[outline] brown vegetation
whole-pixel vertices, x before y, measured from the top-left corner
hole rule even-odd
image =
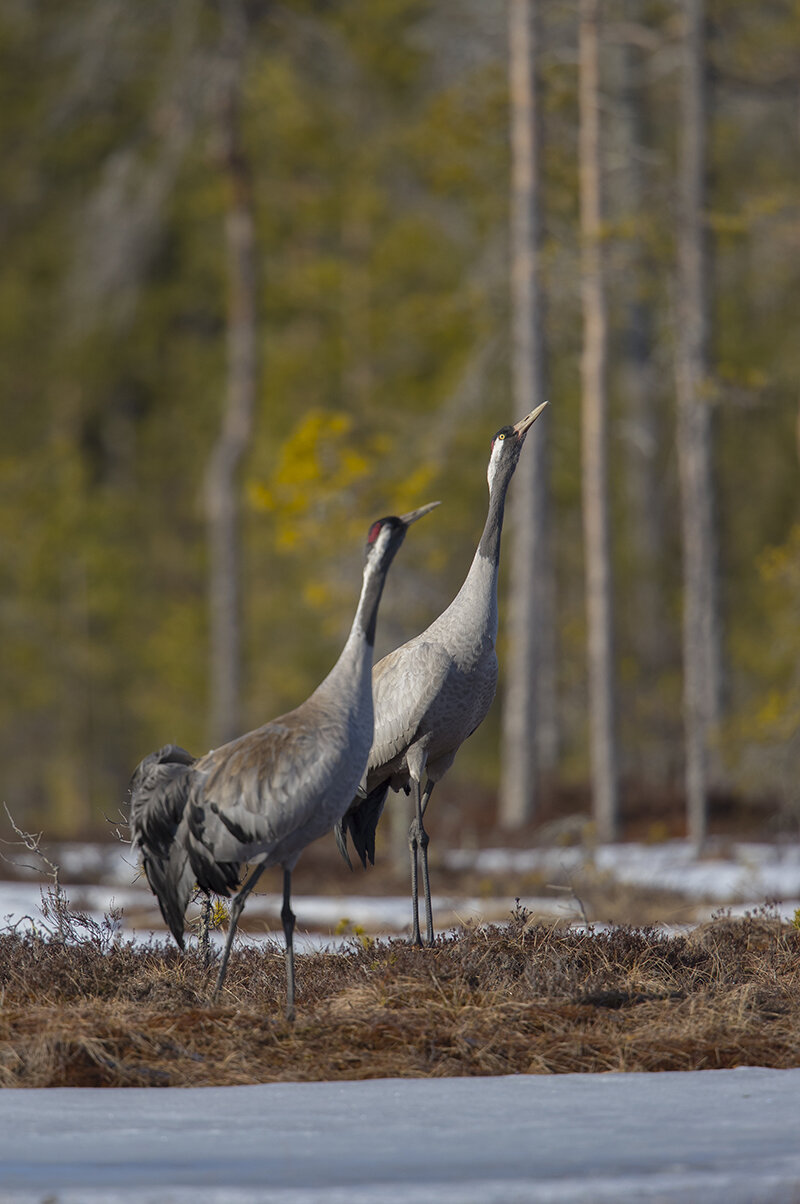
[[[780,1067],[800,1065],[800,932],[764,912],[741,920],[721,919],[675,938],[651,929],[567,930],[535,923],[521,910],[506,927],[466,930],[422,951],[397,941],[374,946],[356,941],[343,951],[312,954],[299,959],[297,1021],[292,1027],[283,1020],[284,966],[280,947],[246,948],[233,954],[222,1006],[208,1005],[215,971],[192,952],[112,943],[90,924],[77,941],[10,932],[0,934],[0,1086],[224,1085],[286,1080],[616,1071],[688,1070],[753,1064]]]

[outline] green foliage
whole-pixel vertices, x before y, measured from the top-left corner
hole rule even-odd
[[[800,817],[800,791],[797,778],[798,734],[800,730],[800,523],[793,527],[785,544],[768,549],[759,559],[758,570],[760,618],[746,635],[741,635],[736,649],[738,663],[747,674],[748,689],[745,702],[732,717],[723,734],[723,745],[731,763],[740,776],[745,788],[756,795],[777,797],[795,825]]]
[[[5,170],[0,216],[0,387],[4,418],[0,465],[0,602],[4,645],[0,718],[3,794],[24,822],[68,832],[97,823],[122,800],[130,768],[151,748],[172,739],[200,752],[206,744],[207,634],[203,475],[221,415],[226,359],[225,179],[220,168],[216,115],[219,9],[207,2],[151,0],[110,10],[103,0],[67,0],[50,7],[9,0],[0,14],[0,152]],[[387,588],[378,636],[389,646],[413,634],[442,609],[462,580],[485,514],[484,472],[490,435],[509,418],[508,125],[504,18],[490,6],[440,6],[429,0],[306,0],[252,13],[242,97],[244,151],[252,178],[260,273],[259,395],[253,440],[242,472],[246,716],[253,724],[306,695],[332,661],[353,613],[365,530],[372,519],[441,497],[442,509],[413,532]],[[795,622],[799,588],[794,429],[798,372],[796,219],[800,169],[786,150],[796,136],[794,69],[800,30],[796,6],[774,0],[755,12],[726,0],[714,10],[715,117],[711,142],[716,372],[711,393],[719,418],[718,470],[732,711],[737,718],[737,781],[750,790],[786,774],[756,774],[750,752],[761,749],[773,770],[799,716]],[[575,12],[546,6],[542,67],[549,424],[559,586],[559,652],[564,778],[580,781],[586,766],[583,571],[581,554]],[[644,205],[611,204],[607,224],[614,339],[634,293],[651,307],[659,408],[671,407],[673,212],[675,76],[663,67],[676,34],[673,5],[652,4],[641,14],[654,46],[642,51],[638,99],[643,115]],[[680,762],[680,566],[670,420],[653,463],[661,485],[668,540],[661,554],[667,664],[647,681],[630,640],[637,566],[631,553],[623,465],[627,453],[624,386],[612,364],[612,477],[626,747],[658,746],[662,761]],[[452,773],[492,783],[496,773],[496,713],[460,756]]]

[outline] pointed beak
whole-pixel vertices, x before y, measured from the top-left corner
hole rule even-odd
[[[400,516],[400,521],[407,527],[440,505],[442,502],[436,501],[419,508]]]
[[[550,402],[545,401],[513,426],[514,431],[520,439],[524,438],[528,430],[536,419],[543,411]]]

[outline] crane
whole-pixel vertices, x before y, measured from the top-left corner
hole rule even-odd
[[[483,532],[466,579],[451,605],[424,631],[380,660],[373,669],[375,724],[365,783],[334,829],[342,857],[351,865],[347,844],[348,833],[365,869],[368,860],[374,864],[375,832],[390,788],[413,794],[414,812],[409,831],[412,905],[412,942],[421,946],[418,900],[418,854],[422,867],[428,945],[434,940],[428,862],[428,837],[423,820],[434,786],[451,766],[460,746],[484,720],[495,694],[498,670],[495,646],[498,626],[497,589],[501,534],[506,494],[530,427],[547,405],[546,401],[514,425],[503,426],[492,438],[487,474],[489,505]]]
[[[293,1020],[295,985],[293,947],[294,916],[290,904],[291,873],[304,847],[333,827],[354,795],[364,774],[373,733],[372,667],[377,611],[387,572],[409,526],[438,505],[437,501],[399,517],[391,516],[378,520],[369,528],[361,593],[349,637],[335,666],[310,697],[297,708],[197,759],[176,745],[168,745],[143,760],[132,776],[130,818],[134,849],[140,854],[149,884],[159,900],[162,915],[178,945],[183,949],[184,915],[195,881],[204,892],[227,896],[238,887],[243,865],[255,866],[245,884],[239,888],[232,903],[227,938],[214,993],[216,998],[224,982],[233,937],[246,899],[267,866],[283,867],[283,903],[281,918],[286,942],[287,1018]]]

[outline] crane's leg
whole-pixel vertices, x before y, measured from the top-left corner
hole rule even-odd
[[[419,847],[421,851],[422,863],[423,888],[424,892],[427,930],[426,935],[426,943],[431,946],[434,941],[433,920],[428,861],[428,853],[429,837],[423,825],[423,819],[435,783],[428,779],[418,810],[417,822]]]
[[[286,1019],[290,1024],[295,1020],[295,976],[293,946],[293,934],[295,922],[295,917],[290,904],[291,878],[291,871],[284,868],[283,904],[281,914],[284,931],[286,948],[287,993]]]
[[[412,910],[412,931],[410,943],[418,946],[422,945],[419,922],[418,887],[418,817],[420,813],[420,781],[412,778],[412,788],[414,792],[415,806],[416,811],[411,823],[408,836],[410,857],[411,875]]]
[[[432,945],[434,939],[428,856],[429,836],[424,827],[423,818],[433,789],[434,783],[428,779],[424,792],[420,794],[421,786],[419,780],[413,779],[415,802],[415,815],[409,828],[409,847],[411,859],[412,915],[412,930],[411,943],[419,946],[423,945],[419,924],[418,883],[418,850],[421,855],[426,921],[426,944]]]
[[[246,884],[236,895],[231,906],[227,938],[216,983],[211,1001],[216,1002],[225,979],[229,957],[237,924],[247,898],[259,879],[265,867],[261,864],[255,868]]]

